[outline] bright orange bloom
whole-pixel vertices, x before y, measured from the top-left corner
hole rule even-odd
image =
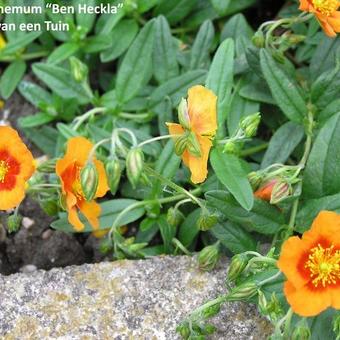
[[[340,12],[338,9],[340,5],[340,1],[336,0],[300,0],[300,5],[299,9],[303,11],[309,12],[314,14],[325,32],[329,37],[335,37],[340,31]]]
[[[87,219],[94,229],[99,229],[99,216],[101,212],[100,205],[93,200],[91,201],[86,201],[83,194],[80,181],[80,172],[86,164],[93,145],[90,141],[83,137],[74,137],[68,141],[66,154],[63,158],[57,161],[56,168],[56,172],[61,181],[63,194],[68,212],[68,219],[78,232],[84,230],[84,225],[79,219],[77,207]],[[98,172],[99,178],[99,182],[95,197],[95,198],[104,196],[109,189],[106,175],[103,163],[94,157],[93,161]]]
[[[16,131],[10,127],[6,126],[0,126],[0,210],[7,210],[18,206],[25,196],[26,181],[31,177],[35,170],[34,159],[31,153],[24,144]]]
[[[273,179],[260,186],[261,187],[254,192],[254,196],[258,198],[269,202],[271,199],[273,189],[278,180],[274,179]]]
[[[333,212],[325,211],[321,211],[314,221],[310,230],[304,233],[301,239],[297,236],[291,237],[283,244],[280,257],[278,261],[278,266],[287,278],[284,288],[285,295],[294,312],[305,317],[313,316],[317,315],[329,307],[340,309],[340,215]]]
[[[216,133],[217,125],[217,120],[216,105],[217,97],[213,92],[202,86],[198,85],[193,87],[188,90],[188,115],[190,127],[190,131],[193,132],[200,146],[201,157],[193,156],[186,148],[182,155],[182,159],[184,163],[191,171],[191,180],[194,184],[203,182],[206,178],[208,173],[207,166],[210,149],[212,145],[212,139]],[[175,135],[182,135],[185,133],[185,129],[180,124],[168,123],[167,124],[170,134]]]

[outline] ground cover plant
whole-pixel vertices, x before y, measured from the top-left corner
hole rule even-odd
[[[115,14],[56,14],[48,9],[39,15],[5,14],[2,22],[63,22],[69,24],[70,31],[30,32],[6,31],[1,38],[0,60],[3,70],[0,80],[0,92],[4,106],[17,92],[35,108],[35,113],[19,118],[16,125],[20,134],[7,123],[11,118],[6,109],[0,128],[0,207],[8,233],[17,233],[21,225],[21,204],[25,197],[34,199],[52,219],[51,228],[70,234],[86,236],[93,232],[100,240],[100,251],[110,259],[143,258],[164,254],[191,255],[199,250],[198,260],[201,270],[212,270],[222,254],[232,257],[226,283],[226,293],[200,307],[178,326],[178,331],[184,339],[203,339],[215,330],[208,322],[225,302],[244,301],[256,303],[261,314],[273,323],[273,339],[337,339],[340,335],[340,206],[340,98],[340,38],[336,35],[340,30],[339,1],[333,0],[270,1],[237,0],[149,0],[103,1],[87,0],[72,3],[123,5]],[[35,160],[22,138],[34,144],[45,157]],[[24,6],[24,0],[15,0],[16,6]],[[35,5],[44,5],[44,0],[35,0]]]

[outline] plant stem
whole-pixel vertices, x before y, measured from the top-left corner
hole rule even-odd
[[[163,140],[163,139],[167,139],[175,137],[177,137],[177,135],[172,135],[168,134],[170,135],[165,135],[149,139],[149,140],[144,141],[137,145],[137,147],[141,147],[147,144],[152,143],[156,141]],[[179,134],[178,136],[180,136]]]
[[[241,151],[240,156],[243,157],[249,156],[253,154],[255,154],[264,150],[268,148],[269,144],[270,143],[264,143],[257,146],[252,147]]]
[[[94,108],[90,110],[84,114],[74,120],[75,124],[73,127],[73,130],[76,131],[86,120],[90,118],[94,115],[98,113],[102,113],[106,111],[107,111],[107,109],[103,107],[97,107],[99,108]]]
[[[176,247],[180,249],[183,253],[189,256],[191,256],[192,255],[190,251],[176,238],[174,238],[173,237],[172,242],[175,246]]]

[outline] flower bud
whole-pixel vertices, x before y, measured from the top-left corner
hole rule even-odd
[[[197,225],[200,230],[202,231],[206,231],[210,229],[217,223],[218,219],[219,218],[215,215],[211,214],[210,215],[208,211],[202,211],[202,212],[197,221]]]
[[[21,216],[17,214],[13,214],[13,215],[8,216],[7,221],[7,229],[9,233],[17,232],[20,229],[22,221],[22,216]]]
[[[86,201],[90,201],[93,200],[96,194],[98,188],[99,178],[98,172],[93,162],[90,162],[85,165],[85,167],[81,170],[80,175],[80,182],[82,191]]]
[[[183,135],[177,138],[175,144],[175,151],[176,155],[181,156],[184,152],[187,147],[188,141],[188,136],[187,134],[183,134]]]
[[[194,132],[192,132],[188,135],[187,142],[187,148],[190,154],[197,158],[201,157],[202,153],[201,152],[201,147],[199,142]]]
[[[266,315],[268,314],[267,305],[267,300],[264,294],[261,290],[258,290],[258,304],[259,310],[261,314]]]
[[[178,107],[178,119],[181,126],[185,129],[189,130],[190,128],[190,119],[188,109],[187,100],[183,98],[182,99]]]
[[[237,143],[231,140],[229,141],[228,141],[224,144],[223,153],[226,153],[233,154],[237,155],[239,151],[239,147],[238,147]]]
[[[136,187],[141,177],[144,165],[144,156],[142,151],[141,148],[131,148],[127,155],[126,161],[127,177],[133,188],[137,188]]]
[[[247,265],[248,263],[248,259],[247,255],[243,254],[238,254],[233,256],[228,270],[227,277],[228,281],[235,281],[243,271]]]
[[[55,173],[55,171],[56,159],[49,159],[39,164],[39,162],[38,161],[37,171],[47,173]]]
[[[252,39],[252,43],[257,47],[260,48],[264,47],[264,43],[265,41],[264,35],[262,31],[258,31],[253,35]]]
[[[88,71],[88,67],[82,62],[77,58],[72,56],[72,57],[69,58],[71,70],[71,73],[73,77],[76,81],[80,83],[85,81],[87,79]]]
[[[249,299],[257,294],[258,288],[255,282],[249,281],[248,281],[232,289],[230,293],[228,295],[228,301],[240,301]]]
[[[207,246],[200,251],[198,258],[199,268],[204,271],[209,271],[213,269],[216,265],[218,261],[219,257],[219,242],[216,242],[215,244]]]
[[[240,128],[243,130],[246,137],[249,138],[250,138],[257,134],[256,133],[261,120],[261,115],[259,112],[248,116],[247,116],[241,120],[240,124]]]
[[[184,322],[177,326],[176,331],[180,334],[183,339],[188,339],[190,335],[191,332],[189,326],[187,322]]]
[[[300,320],[298,323],[294,328],[291,338],[293,340],[309,340],[311,337],[311,332],[305,319]]]
[[[270,203],[272,204],[276,204],[280,202],[289,196],[290,196],[291,192],[291,188],[288,183],[281,181],[278,181],[274,186],[271,195]]]
[[[290,36],[289,34],[288,40],[291,45],[296,45],[302,42],[306,39],[306,36],[304,35],[291,34]]]
[[[107,176],[108,184],[112,195],[115,195],[118,189],[121,177],[121,167],[120,163],[118,159],[111,159],[113,160],[109,160],[105,165],[105,168]]]
[[[269,202],[271,199],[273,188],[278,181],[277,177],[266,182],[260,186],[258,190],[255,191],[254,196],[258,198]]]
[[[256,190],[258,188],[262,181],[262,177],[258,172],[252,171],[254,172],[250,172],[247,177],[251,185],[253,190]]]
[[[172,207],[168,209],[167,216],[167,221],[169,225],[175,228],[184,220],[184,216],[180,210],[176,208],[176,209]]]
[[[278,298],[277,297],[275,292],[273,292],[271,296],[271,298],[269,302],[268,300],[267,306],[267,310],[268,314],[273,314],[277,317],[279,318],[282,315],[283,311],[281,304]]]

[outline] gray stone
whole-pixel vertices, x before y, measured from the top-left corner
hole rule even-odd
[[[29,274],[16,274],[9,276],[0,276],[0,339],[148,339],[180,339],[175,331],[176,325],[192,311],[208,299],[212,299],[225,290],[224,283],[228,261],[223,260],[217,269],[210,273],[199,272],[195,258],[183,257],[165,257],[152,258],[148,260],[107,262],[89,265],[75,266],[47,271],[40,270]],[[213,322],[219,330],[211,339],[265,339],[272,329],[265,320],[261,319],[253,306],[239,303],[225,304],[220,315],[214,318]]]

